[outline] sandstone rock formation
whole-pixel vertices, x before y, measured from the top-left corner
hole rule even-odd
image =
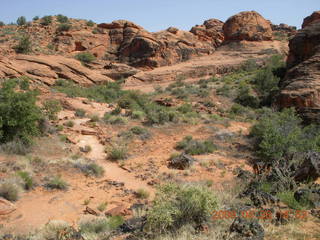
[[[104,82],[113,81],[112,79],[108,77],[103,75],[99,72],[88,68],[84,66],[77,60],[71,58],[67,58],[62,56],[54,56],[42,55],[38,56],[24,55],[18,55],[14,58],[6,58],[4,57],[0,58],[0,78],[14,78],[18,77],[25,76],[29,77],[35,81],[41,82],[49,85],[53,85],[57,79],[62,78],[71,80],[81,85],[100,84]]]
[[[313,12],[313,14],[305,18],[302,25],[302,28],[304,28],[316,22],[320,22],[320,11],[317,11]]]
[[[258,13],[254,11],[247,11],[245,12],[241,12],[231,17],[227,20],[223,26],[223,29],[226,41],[240,41],[244,40],[251,41],[267,41],[272,40],[272,29],[270,23],[265,19]]]
[[[277,101],[281,107],[294,107],[308,120],[313,120],[320,119],[320,40],[320,22],[315,22],[299,31],[295,37],[291,39],[289,44],[290,50],[289,56],[287,61],[288,67],[288,71],[284,80],[281,84],[281,93]]]

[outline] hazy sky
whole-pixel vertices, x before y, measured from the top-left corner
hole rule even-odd
[[[266,18],[277,24],[281,23],[285,23],[296,26],[300,28],[304,17],[309,15],[316,10],[320,10],[320,0],[218,0],[0,0],[0,20],[7,23],[16,21],[17,17],[22,16],[26,16],[29,21],[35,16],[63,14],[73,18],[91,19],[97,23],[108,22],[119,19],[124,19],[132,21],[142,26],[149,31],[156,31],[165,29],[170,26],[174,26],[184,30],[190,30],[191,27],[197,24],[201,24],[205,19],[216,18],[224,21],[229,17],[241,11],[253,10],[257,11]]]

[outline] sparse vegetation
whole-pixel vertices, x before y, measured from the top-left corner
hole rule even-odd
[[[123,160],[127,159],[128,155],[127,148],[122,146],[115,146],[111,148],[108,154],[108,159],[113,160],[111,161]]]
[[[90,27],[92,27],[96,24],[91,20],[90,20],[88,21],[87,21],[86,25]]]
[[[57,115],[62,109],[62,107],[59,101],[57,100],[52,99],[50,100],[46,100],[43,104],[43,110],[46,115],[47,115],[50,120],[57,120]]]
[[[79,53],[74,57],[82,63],[84,64],[88,64],[92,62],[96,59],[95,56],[88,52],[81,52],[83,53]]]
[[[72,25],[67,23],[63,23],[59,25],[57,29],[58,32],[69,31],[72,27]]]
[[[97,208],[100,212],[102,212],[106,210],[107,204],[108,203],[104,202],[100,204],[99,204]]]
[[[141,188],[136,191],[136,196],[141,199],[148,199],[150,195],[150,193],[146,190]]]
[[[27,24],[27,21],[25,17],[24,16],[20,16],[17,20],[16,22],[18,24],[16,25],[23,26]]]
[[[191,137],[193,136],[186,136],[182,141],[177,143],[176,148],[178,150],[184,150],[186,154],[197,155],[203,154],[210,153],[214,152],[217,148],[215,144],[211,141],[208,140],[204,141],[200,142],[202,141],[195,140]]]
[[[50,178],[48,182],[45,185],[46,188],[50,189],[67,190],[68,186],[67,182],[65,182],[60,176],[56,176],[51,178]]]
[[[201,224],[208,220],[211,216],[212,211],[217,208],[217,200],[210,190],[205,187],[190,185],[179,185],[171,183],[164,185],[159,188],[152,206],[147,215],[147,228],[154,233],[164,233],[170,231],[175,231],[183,226],[187,224]]]
[[[0,182],[0,197],[4,197],[3,198],[8,200],[9,201],[17,201],[19,198],[21,190],[19,186],[15,181],[11,179],[12,180],[8,179],[10,180],[5,180]]]
[[[52,16],[44,16],[43,18],[42,16],[40,23],[41,25],[46,26],[50,25],[52,22]]]
[[[24,171],[20,171],[16,173],[18,174],[17,175],[21,178],[23,182],[23,186],[25,190],[31,190],[33,188],[34,184],[33,178],[29,172]]]
[[[86,113],[84,109],[76,109],[75,114],[76,117],[78,117],[82,118],[86,116]]]
[[[27,35],[23,35],[20,39],[18,45],[14,46],[13,49],[18,53],[27,54],[31,52],[32,50],[32,44],[29,36]]]
[[[61,23],[67,23],[69,21],[68,17],[61,14],[58,14],[56,17],[58,22]]]

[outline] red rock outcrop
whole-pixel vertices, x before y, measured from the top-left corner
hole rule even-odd
[[[314,12],[309,16],[304,19],[302,26],[302,28],[304,28],[316,22],[320,22],[320,11],[316,11]]]
[[[84,66],[77,60],[71,58],[67,58],[62,56],[56,56],[42,55],[38,56],[24,55],[18,55],[14,58],[6,58],[2,57],[0,60],[0,78],[14,78],[22,76],[27,76],[36,81],[49,85],[53,85],[57,79],[61,78],[65,79],[69,79],[81,85],[100,84],[104,82],[113,81],[112,79],[108,77],[103,75],[98,71],[90,69]]]
[[[269,21],[265,19],[258,13],[254,11],[244,11],[246,12],[241,12],[231,17],[227,20],[223,26],[223,29],[226,41],[240,41],[244,40],[251,41],[267,41],[272,40],[272,29]]]
[[[315,22],[307,26],[298,32],[294,38],[290,40],[289,46],[290,50],[289,56],[287,61],[288,69],[285,79],[281,84],[281,93],[277,101],[280,107],[295,107],[302,115],[307,120],[320,120],[320,40],[320,22]]]

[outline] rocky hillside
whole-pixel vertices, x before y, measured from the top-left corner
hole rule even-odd
[[[59,78],[68,79],[84,85],[105,82],[133,76],[141,71],[150,70],[164,66],[169,66],[190,61],[201,57],[210,56],[222,46],[229,45],[231,51],[242,51],[242,45],[232,44],[236,42],[242,42],[247,41],[261,43],[261,48],[257,48],[255,53],[270,55],[278,52],[286,54],[286,43],[288,36],[292,35],[295,30],[285,25],[273,25],[256,12],[242,12],[228,19],[226,23],[216,19],[207,20],[201,25],[197,25],[188,32],[171,27],[166,30],[152,33],[129,21],[120,20],[109,23],[96,24],[90,21],[70,19],[59,16],[55,17],[46,17],[31,22],[22,26],[15,26],[11,25],[0,27],[1,54],[0,61],[0,78],[10,78],[22,76],[27,76],[36,81],[51,85]],[[73,58],[80,54],[88,54],[92,59],[83,66]],[[284,43],[282,49],[274,48],[272,42]],[[33,56],[21,55],[21,53]]]

